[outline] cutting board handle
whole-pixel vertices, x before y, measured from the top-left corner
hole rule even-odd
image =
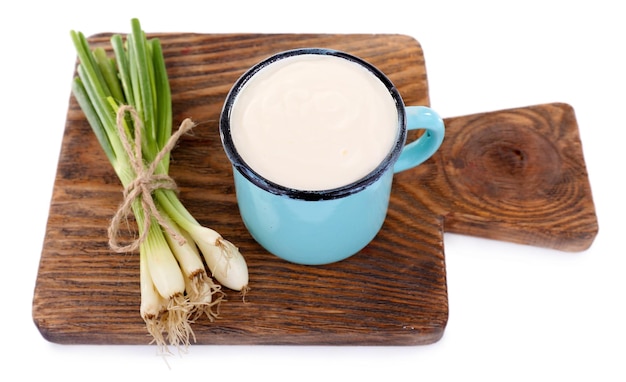
[[[446,119],[446,141],[433,159],[440,170],[433,183],[443,197],[440,206],[445,219],[445,231],[557,249],[565,251],[582,251],[590,246],[598,231],[598,224],[574,109],[568,104],[552,103],[477,114]]]

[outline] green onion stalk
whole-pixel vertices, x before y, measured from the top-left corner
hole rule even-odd
[[[101,47],[91,48],[83,33],[71,31],[71,36],[78,55],[77,75],[73,82],[72,91],[99,143],[121,182],[124,190],[124,201],[113,218],[109,230],[109,244],[116,252],[140,252],[140,286],[141,296],[140,313],[153,340],[163,352],[169,352],[168,346],[186,347],[195,339],[190,324],[203,315],[213,320],[218,316],[219,306],[225,296],[222,287],[244,292],[248,289],[248,271],[246,263],[238,248],[215,231],[200,224],[185,207],[179,198],[174,182],[169,175],[170,152],[179,138],[195,126],[190,119],[185,119],[176,132],[172,132],[172,107],[170,86],[161,44],[158,38],[147,38],[137,19],[131,19],[132,32],[126,35],[126,42],[119,33],[111,36],[112,57]],[[122,246],[117,239],[120,223],[130,214],[134,215],[138,230],[138,240]]]

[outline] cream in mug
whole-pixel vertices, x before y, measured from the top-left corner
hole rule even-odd
[[[232,108],[230,126],[233,142],[240,156],[253,170],[270,181],[289,188],[314,191],[332,189],[349,184],[360,179],[375,169],[388,154],[394,145],[398,129],[398,114],[396,105],[388,90],[376,76],[360,65],[339,57],[328,55],[305,54],[281,59],[263,68],[251,78],[240,91]]]

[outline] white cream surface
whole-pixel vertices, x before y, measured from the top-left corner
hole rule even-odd
[[[248,81],[237,97],[231,113],[231,132],[236,149],[247,164],[262,176],[280,185],[301,190],[325,190],[347,185],[362,178],[378,166],[391,149],[397,134],[398,118],[395,102],[381,81],[365,68],[351,61],[334,56],[307,54],[282,59],[264,68]]]

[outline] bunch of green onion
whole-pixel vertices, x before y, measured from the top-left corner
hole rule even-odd
[[[109,232],[111,247],[117,251],[139,250],[141,297],[140,313],[153,340],[166,353],[168,344],[179,348],[188,346],[193,338],[191,323],[204,314],[211,320],[217,317],[219,304],[225,295],[220,286],[245,292],[248,284],[248,269],[244,259],[237,248],[215,231],[200,224],[182,204],[169,175],[170,150],[178,137],[194,125],[188,118],[176,132],[172,135],[172,111],[170,87],[161,45],[158,38],[147,39],[137,19],[131,19],[132,32],[126,36],[126,43],[120,34],[113,35],[110,41],[114,55],[110,58],[102,47],[91,49],[83,33],[72,31],[71,35],[78,55],[77,75],[73,82],[72,91],[96,137],[124,187],[128,211],[121,209],[113,220],[118,222],[128,212],[133,214],[137,223],[139,240],[128,246],[117,245],[115,226]],[[128,195],[142,190],[133,197]]]

